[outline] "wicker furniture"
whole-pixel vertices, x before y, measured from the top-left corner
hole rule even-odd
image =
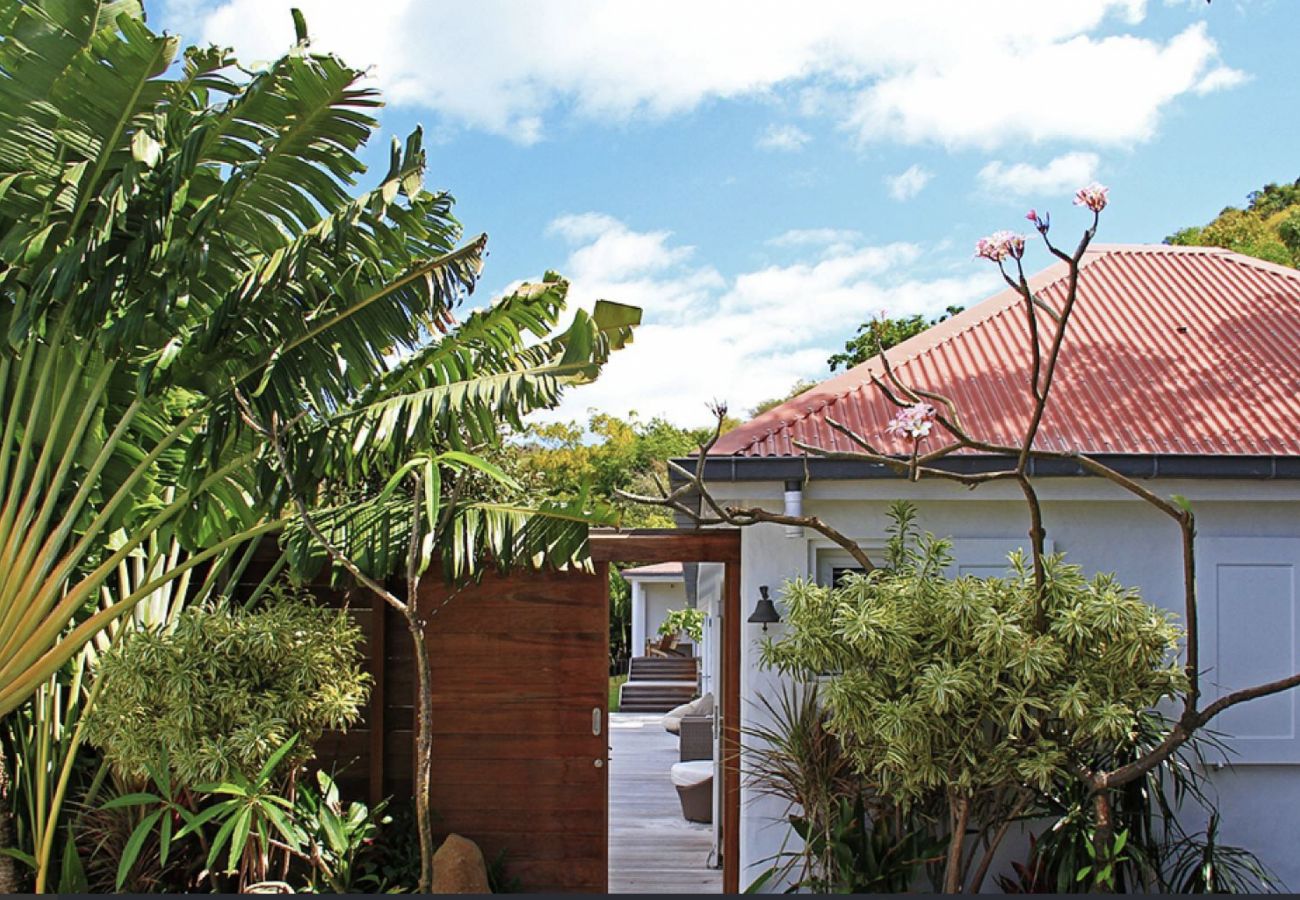
[[[712,760],[714,747],[713,734],[713,715],[692,715],[682,718],[679,726],[680,748],[680,760],[684,762],[695,760]]]
[[[675,763],[670,770],[670,777],[678,793],[684,818],[688,821],[707,824],[712,822],[714,764],[711,760],[698,760]]]

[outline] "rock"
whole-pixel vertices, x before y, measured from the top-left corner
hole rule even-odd
[[[435,854],[433,860],[433,872],[431,892],[435,894],[483,894],[490,893],[484,856],[475,842],[456,834],[449,834]]]

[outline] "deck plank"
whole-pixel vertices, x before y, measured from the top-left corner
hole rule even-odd
[[[609,893],[720,893],[722,870],[709,867],[713,840],[711,826],[687,822],[682,816],[679,801],[669,778],[670,766],[678,760],[678,737],[663,730],[658,714],[615,713],[610,715],[609,816]]]

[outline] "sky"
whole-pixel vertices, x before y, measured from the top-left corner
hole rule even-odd
[[[1158,242],[1181,227],[1204,223],[1263,184],[1300,177],[1300,84],[1294,65],[1300,6],[1295,0],[1042,0],[863,2],[859,0],[657,0],[480,0],[472,5],[423,0],[145,0],[151,24],[197,42],[234,47],[244,62],[273,59],[293,42],[291,5],[305,11],[314,50],[333,52],[369,73],[388,101],[365,158],[382,174],[390,140],[423,125],[429,154],[428,187],[451,191],[467,234],[489,234],[489,258],[473,307],[553,268],[570,279],[573,307],[605,298],[641,306],[645,318],[633,345],[615,356],[598,382],[571,392],[550,418],[584,419],[589,409],[700,426],[715,399],[741,415],[764,399],[785,394],[797,380],[825,378],[827,358],[873,316],[933,315],[953,304],[968,306],[997,291],[997,272],[972,256],[976,239],[1002,227],[1026,232],[1026,209],[1051,210],[1056,239],[1071,244],[1087,220],[1070,202],[1075,189],[1095,179],[1112,189],[1097,241]],[[1038,248],[1025,257],[1030,270],[1049,264]]]

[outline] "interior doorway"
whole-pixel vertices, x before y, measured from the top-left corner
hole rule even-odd
[[[712,693],[715,707],[705,763],[698,731],[687,737],[666,732],[659,712],[606,713],[609,755],[605,769],[608,779],[608,891],[712,891],[739,892],[740,576],[740,538],[738,530],[640,530],[625,532],[593,531],[590,551],[601,583],[608,585],[611,563],[680,564],[708,596],[695,598],[709,604],[707,643],[697,641],[696,654],[708,658],[699,680],[699,691]],[[641,696],[672,690],[674,661],[668,656],[662,663],[643,657],[642,666],[652,670],[641,682]],[[712,807],[712,827],[685,824],[688,812],[698,821],[706,808]],[[708,771],[708,784],[675,782],[701,777]],[[721,861],[721,873],[707,867],[709,860]],[[689,764],[669,772],[678,758]],[[636,635],[644,641],[645,624]]]

